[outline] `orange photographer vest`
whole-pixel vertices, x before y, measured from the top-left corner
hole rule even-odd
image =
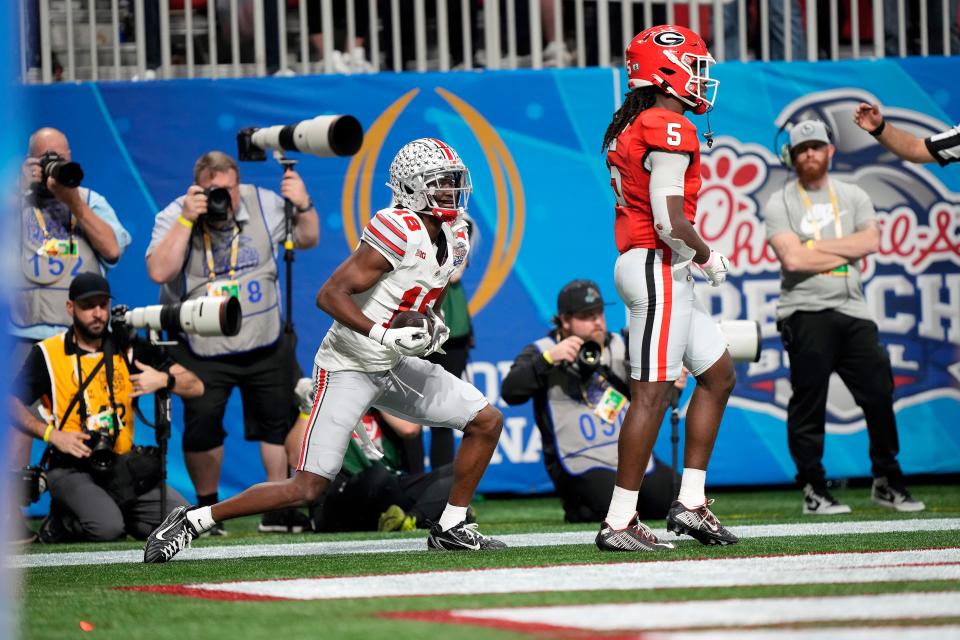
[[[103,352],[83,354],[79,357],[81,373],[78,378],[78,359],[75,352],[68,354],[66,350],[67,331],[46,339],[38,343],[45,360],[51,383],[51,397],[43,396],[42,402],[47,414],[54,416],[55,426],[64,431],[82,432],[80,421],[80,402],[76,403],[64,423],[63,415],[79,389],[80,380],[85,380],[103,358]],[[117,406],[119,433],[115,435],[114,451],[118,454],[126,453],[132,448],[134,429],[134,417],[131,394],[133,390],[127,366],[122,355],[116,353],[113,358],[113,392]],[[88,416],[94,416],[111,408],[106,365],[99,368],[94,378],[84,390],[84,399]]]

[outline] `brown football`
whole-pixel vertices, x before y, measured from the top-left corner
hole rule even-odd
[[[432,323],[426,315],[417,311],[409,310],[397,314],[391,323],[389,328],[402,328],[414,326],[418,327],[422,327],[424,322],[427,322],[428,330],[432,332]]]

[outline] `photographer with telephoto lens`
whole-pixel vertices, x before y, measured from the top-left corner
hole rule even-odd
[[[508,405],[519,405],[533,398],[535,419],[541,434],[546,469],[561,499],[567,522],[592,522],[604,516],[613,491],[618,458],[618,437],[630,398],[627,344],[621,335],[607,331],[603,299],[596,283],[589,280],[574,280],[563,287],[558,296],[554,328],[544,337],[525,347],[502,382],[501,396]],[[636,508],[641,518],[664,518],[672,501],[672,469],[651,455]]]
[[[165,388],[183,397],[197,397],[203,393],[203,384],[192,372],[167,360],[159,349],[123,330],[110,330],[110,291],[108,282],[98,274],[84,273],[71,282],[65,307],[72,324],[67,330],[43,340],[32,348],[15,382],[16,396],[11,398],[10,407],[14,425],[23,432],[50,445],[43,459],[49,463],[44,479],[51,495],[51,512],[39,530],[41,542],[113,541],[127,534],[142,540],[162,521],[159,456],[154,447],[134,447],[134,404],[136,398]],[[167,507],[187,504],[176,492],[168,488]],[[37,418],[27,407],[40,399],[43,420]]]
[[[14,369],[20,366],[35,343],[65,330],[71,323],[65,311],[68,287],[78,274],[88,272],[103,274],[117,263],[131,241],[130,235],[120,223],[114,210],[103,196],[93,190],[81,185],[84,177],[82,167],[73,160],[67,137],[56,129],[45,127],[34,132],[29,138],[28,155],[22,165],[20,183],[21,200],[18,221],[18,268],[16,272],[8,330],[13,337],[14,346],[11,365]],[[11,457],[14,466],[25,467],[30,459],[31,440],[14,430]],[[24,541],[31,540],[32,534],[24,529]]]
[[[238,334],[231,337],[187,335],[170,351],[175,360],[198,374],[205,383],[205,395],[185,402],[183,445],[186,466],[201,506],[217,503],[225,435],[223,420],[227,402],[234,388],[240,388],[244,415],[244,438],[259,442],[268,482],[287,479],[288,465],[284,441],[295,419],[293,389],[300,375],[294,355],[294,336],[283,330],[276,254],[286,230],[285,198],[293,204],[293,242],[298,249],[315,247],[319,237],[319,220],[304,183],[294,170],[284,172],[279,193],[241,182],[235,159],[217,150],[201,155],[194,167],[194,185],[157,215],[146,257],[149,278],[161,285],[160,301],[168,305],[205,296],[236,297],[242,306],[243,323]],[[261,531],[293,531],[293,512],[264,515]],[[220,526],[211,533],[224,534]]]

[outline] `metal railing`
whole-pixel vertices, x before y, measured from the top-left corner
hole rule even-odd
[[[623,47],[632,36],[651,24],[676,22],[703,34],[717,60],[808,60],[915,55],[949,55],[960,47],[956,0],[656,0],[268,0],[18,0],[20,7],[20,71],[25,82],[194,77],[227,77],[393,70],[510,69],[621,64]]]

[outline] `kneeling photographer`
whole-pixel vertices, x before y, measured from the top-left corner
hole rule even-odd
[[[131,337],[125,327],[110,331],[110,291],[108,282],[97,273],[83,273],[70,282],[66,311],[73,322],[67,330],[34,345],[15,383],[17,395],[11,399],[11,412],[16,428],[48,444],[46,480],[51,496],[51,513],[39,531],[42,542],[91,541],[111,541],[128,534],[142,540],[160,523],[169,507],[188,504],[179,494],[168,488],[166,509],[160,503],[161,461],[155,448],[133,447],[135,398],[165,389],[184,397],[197,397],[203,393],[203,385],[197,376],[179,365],[164,362],[162,352],[147,341]],[[35,417],[27,407],[39,399],[46,422]]]
[[[535,419],[541,434],[546,468],[562,501],[566,522],[592,522],[604,518],[614,486],[618,457],[618,437],[629,400],[629,363],[626,344],[622,336],[607,331],[603,300],[596,283],[588,280],[574,280],[563,287],[558,296],[555,326],[548,335],[525,347],[502,382],[501,396],[508,405],[522,404],[533,397]],[[651,456],[636,508],[642,519],[663,518],[672,502],[672,469]]]

